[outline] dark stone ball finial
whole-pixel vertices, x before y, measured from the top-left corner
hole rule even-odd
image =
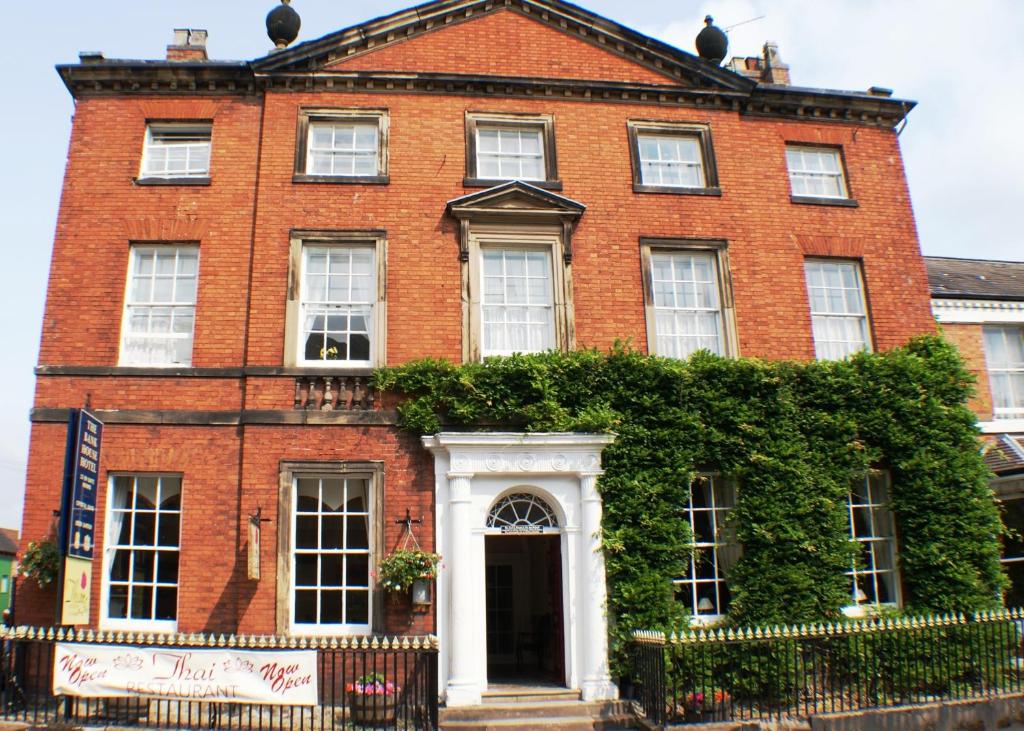
[[[300,15],[290,6],[290,0],[281,0],[282,4],[270,11],[266,19],[267,32],[270,39],[279,50],[285,48],[297,38],[301,25]]]
[[[714,25],[712,16],[708,15],[705,19],[706,27],[700,31],[696,39],[696,47],[699,55],[702,59],[712,63],[719,64],[724,60],[728,51],[728,38],[725,32]]]

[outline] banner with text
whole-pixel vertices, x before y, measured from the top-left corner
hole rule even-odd
[[[287,651],[264,651],[116,646],[56,643],[53,694],[90,698],[140,697],[179,701],[234,702],[276,705],[313,706],[317,705],[317,652],[313,650]]]

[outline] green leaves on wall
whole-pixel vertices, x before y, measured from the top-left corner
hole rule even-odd
[[[739,481],[739,499],[731,519],[744,553],[727,578],[733,598],[728,618],[736,624],[804,623],[839,618],[850,594],[846,572],[855,558],[848,536],[846,499],[849,486],[872,468],[888,469],[892,478],[891,508],[896,516],[905,609],[917,612],[972,611],[995,607],[1005,582],[1000,568],[998,537],[1002,528],[988,485],[989,474],[980,455],[974,416],[965,406],[973,384],[953,345],[931,335],[886,353],[862,354],[845,361],[801,363],[718,358],[703,351],[684,361],[650,357],[621,346],[606,354],[590,351],[511,356],[462,365],[427,359],[376,373],[377,386],[408,397],[399,407],[403,427],[425,435],[442,430],[499,428],[532,431],[614,431],[619,438],[604,454],[605,474],[598,483],[604,500],[604,536],[613,632],[622,639],[635,628],[664,629],[685,623],[682,605],[674,599],[671,580],[681,574],[688,555],[689,529],[683,511],[690,482],[698,471],[717,471]]]

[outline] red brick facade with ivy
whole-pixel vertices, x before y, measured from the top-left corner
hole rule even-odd
[[[99,61],[61,70],[77,102],[48,289],[28,472],[23,541],[38,540],[51,532],[63,468],[67,410],[87,404],[106,422],[101,473],[179,473],[183,488],[177,627],[180,631],[276,632],[278,486],[281,461],[382,461],[384,550],[399,544],[405,512],[425,518],[418,539],[432,547],[434,508],[433,460],[417,439],[395,428],[393,405],[376,397],[372,410],[297,411],[307,380],[325,373],[287,368],[285,349],[292,231],[381,231],[386,239],[386,364],[426,357],[461,360],[464,338],[459,222],[446,213],[446,202],[480,190],[466,185],[466,112],[520,113],[552,116],[561,195],[587,206],[572,236],[571,288],[576,347],[610,348],[617,340],[648,349],[640,239],[714,240],[726,244],[739,355],[769,359],[812,359],[815,353],[804,266],[807,256],[860,262],[873,349],[887,350],[935,327],[895,126],[903,113],[889,97],[764,90],[733,74],[676,51],[679,73],[654,50],[578,29],[559,25],[556,1],[487,7],[402,34],[382,32],[379,50],[339,36],[336,59],[298,58],[302,45],[279,56],[293,68],[167,63],[146,71]],[[172,369],[118,367],[131,245],[193,243],[200,252],[191,365]],[[388,110],[387,184],[295,182],[297,118],[302,108]],[[697,123],[709,128],[721,195],[633,192],[629,121]],[[212,134],[208,185],[147,185],[137,182],[148,122],[210,122]],[[840,148],[853,207],[793,202],[787,170],[786,143]],[[419,633],[434,631],[434,612],[413,612],[407,600],[386,599],[382,632]],[[18,623],[52,623],[53,595],[25,584],[19,595]],[[260,507],[269,520],[261,542],[262,577],[247,579],[247,517]],[[101,546],[94,563],[93,624],[99,624],[104,565]],[[100,483],[97,536],[104,536],[105,481]],[[410,72],[437,75],[429,89]],[[310,68],[327,68],[314,84]]]

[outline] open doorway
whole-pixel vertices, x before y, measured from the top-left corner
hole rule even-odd
[[[546,684],[565,686],[564,636],[563,631],[561,534],[535,534],[531,535],[490,535],[485,538],[486,570],[487,669],[489,683]]]

